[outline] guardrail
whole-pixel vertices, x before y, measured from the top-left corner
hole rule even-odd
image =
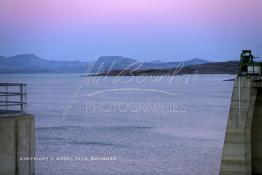
[[[27,100],[26,84],[22,83],[0,83],[0,110],[3,111],[16,111],[23,112],[26,110]]]

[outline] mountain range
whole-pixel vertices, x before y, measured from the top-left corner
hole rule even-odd
[[[81,73],[85,71],[87,66],[90,64],[85,62],[71,61],[52,61],[46,60],[32,54],[20,54],[22,55],[18,55],[10,57],[0,57],[0,73]]]
[[[183,66],[175,68],[167,69],[158,69],[138,70],[114,70],[109,72],[97,74],[96,76],[168,76],[172,75],[191,74],[237,74],[239,66],[239,62],[237,61],[228,61],[226,62],[217,62],[213,63],[197,64],[183,67]]]
[[[195,59],[190,60],[182,62],[163,62],[159,60],[150,62],[142,62],[135,59],[122,57],[123,56],[102,56],[95,62],[92,68],[92,72],[106,72],[116,70],[140,70],[159,69],[167,69],[174,68],[181,65],[186,66],[201,64],[210,63],[210,61],[195,58]]]
[[[177,67],[181,63],[177,62],[168,62],[168,63],[157,61],[159,62],[141,62],[135,59],[118,56],[103,56],[99,58],[96,62],[91,62],[69,61],[54,61],[46,60],[37,56],[33,54],[22,54],[17,56],[6,57],[0,56],[0,73],[84,73],[90,70],[90,73],[107,72],[107,71],[123,69],[137,69],[141,70],[154,69],[165,69]],[[194,60],[185,61],[185,65],[190,65],[207,63],[209,61],[198,59],[192,59]]]
[[[100,73],[119,70],[150,70],[154,69],[158,70],[171,69],[180,66],[186,67],[196,65],[207,64],[212,62],[206,60],[194,58],[194,59],[182,62],[164,62],[160,60],[149,62],[142,62],[135,59],[122,57],[123,56],[104,56],[100,57],[97,61],[93,62],[68,61],[57,61],[47,60],[39,57],[33,54],[23,54],[9,57],[0,56],[0,74],[21,73],[84,73]]]

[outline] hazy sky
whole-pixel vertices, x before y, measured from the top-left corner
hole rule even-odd
[[[118,55],[135,58],[142,60],[149,60],[160,59],[168,61],[175,60],[181,60],[195,58],[201,58],[217,60],[222,60],[238,58],[242,49],[253,49],[256,55],[262,57],[262,0],[0,0],[0,55],[7,56],[24,53],[33,53],[47,59],[66,60],[93,60],[99,56],[108,55]]]

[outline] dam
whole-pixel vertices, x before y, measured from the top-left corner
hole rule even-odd
[[[240,72],[234,83],[233,91],[231,101],[230,110],[228,118],[227,127],[225,137],[221,163],[220,170],[220,175],[258,175],[262,174],[262,86],[261,71],[254,72],[254,68],[250,70],[249,65],[254,66],[251,51],[242,51],[242,57],[248,52],[247,58],[249,58],[246,65],[240,63]]]

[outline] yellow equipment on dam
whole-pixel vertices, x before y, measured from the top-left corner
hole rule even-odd
[[[254,65],[259,66],[260,64],[254,62],[254,57],[251,53],[251,51],[244,50],[241,55],[240,70],[238,75],[235,81],[232,95],[230,108],[226,131],[221,163],[220,170],[220,175],[257,175],[262,174],[262,85],[261,72],[258,71],[256,72],[249,71],[249,67]]]

